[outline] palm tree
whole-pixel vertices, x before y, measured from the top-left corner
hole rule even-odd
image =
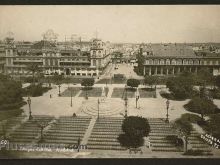
[[[32,63],[27,66],[27,70],[29,70],[32,74],[32,80],[34,86],[35,84],[35,73],[40,72],[39,64],[35,63]]]

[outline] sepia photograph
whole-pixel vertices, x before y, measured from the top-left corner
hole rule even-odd
[[[220,158],[220,20],[220,5],[59,5],[0,5],[0,159],[19,159],[90,158],[182,158],[186,159],[193,158]]]

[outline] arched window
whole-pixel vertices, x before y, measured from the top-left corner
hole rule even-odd
[[[178,61],[177,59],[177,64],[180,65],[182,65],[182,60],[180,58]]]
[[[161,66],[162,65],[164,65],[164,60],[162,58],[160,61]]]
[[[183,64],[187,65],[188,64],[188,60],[184,59],[183,62]]]
[[[193,60],[189,60],[189,64],[192,65],[193,65]]]
[[[194,60],[194,64],[197,65],[199,65],[199,60]]]
[[[168,58],[166,61],[166,65],[170,65],[170,60]]]
[[[176,65],[176,60],[174,58],[171,63],[173,64],[171,65]]]

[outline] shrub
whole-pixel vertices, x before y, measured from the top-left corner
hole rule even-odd
[[[88,87],[95,85],[94,84],[94,78],[86,78],[82,80],[81,85],[81,86]]]
[[[127,85],[133,88],[136,87],[138,87],[140,85],[140,81],[136,79],[128,79],[127,81]]]
[[[166,85],[168,89],[169,87],[170,92],[171,92],[175,99],[184,99],[191,98],[193,90],[193,87],[191,78],[186,78],[182,76],[178,76],[180,77],[173,77],[168,79]]]
[[[42,87],[42,85],[40,84],[37,85],[31,85],[25,88],[24,89],[24,94],[25,96],[29,96],[30,95],[32,97],[42,96],[43,94],[44,93],[53,88],[47,87]]]
[[[188,121],[192,123],[198,123],[196,122],[201,121],[202,118],[195,114],[185,113],[186,114],[182,114],[181,117],[182,119]]]
[[[205,115],[217,113],[219,112],[219,110],[215,104],[214,104],[212,100],[202,98],[198,97],[195,97],[186,104],[184,106],[185,109],[191,112],[197,113],[201,115],[202,119],[203,119]]]
[[[207,123],[204,127],[203,125],[203,129],[210,134],[212,134],[213,137],[220,139],[220,128],[219,130],[220,122],[220,114],[213,114],[209,116],[211,118],[205,123]]]
[[[144,136],[148,136],[150,129],[149,123],[148,123],[147,119],[140,117],[134,116],[130,116],[124,119],[122,126],[122,129],[124,133],[119,136],[118,139],[122,146],[131,147],[138,147],[142,145],[143,145],[144,140],[143,139]]]

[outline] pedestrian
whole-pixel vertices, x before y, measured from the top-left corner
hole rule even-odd
[[[50,93],[50,98],[52,98],[52,95]]]

